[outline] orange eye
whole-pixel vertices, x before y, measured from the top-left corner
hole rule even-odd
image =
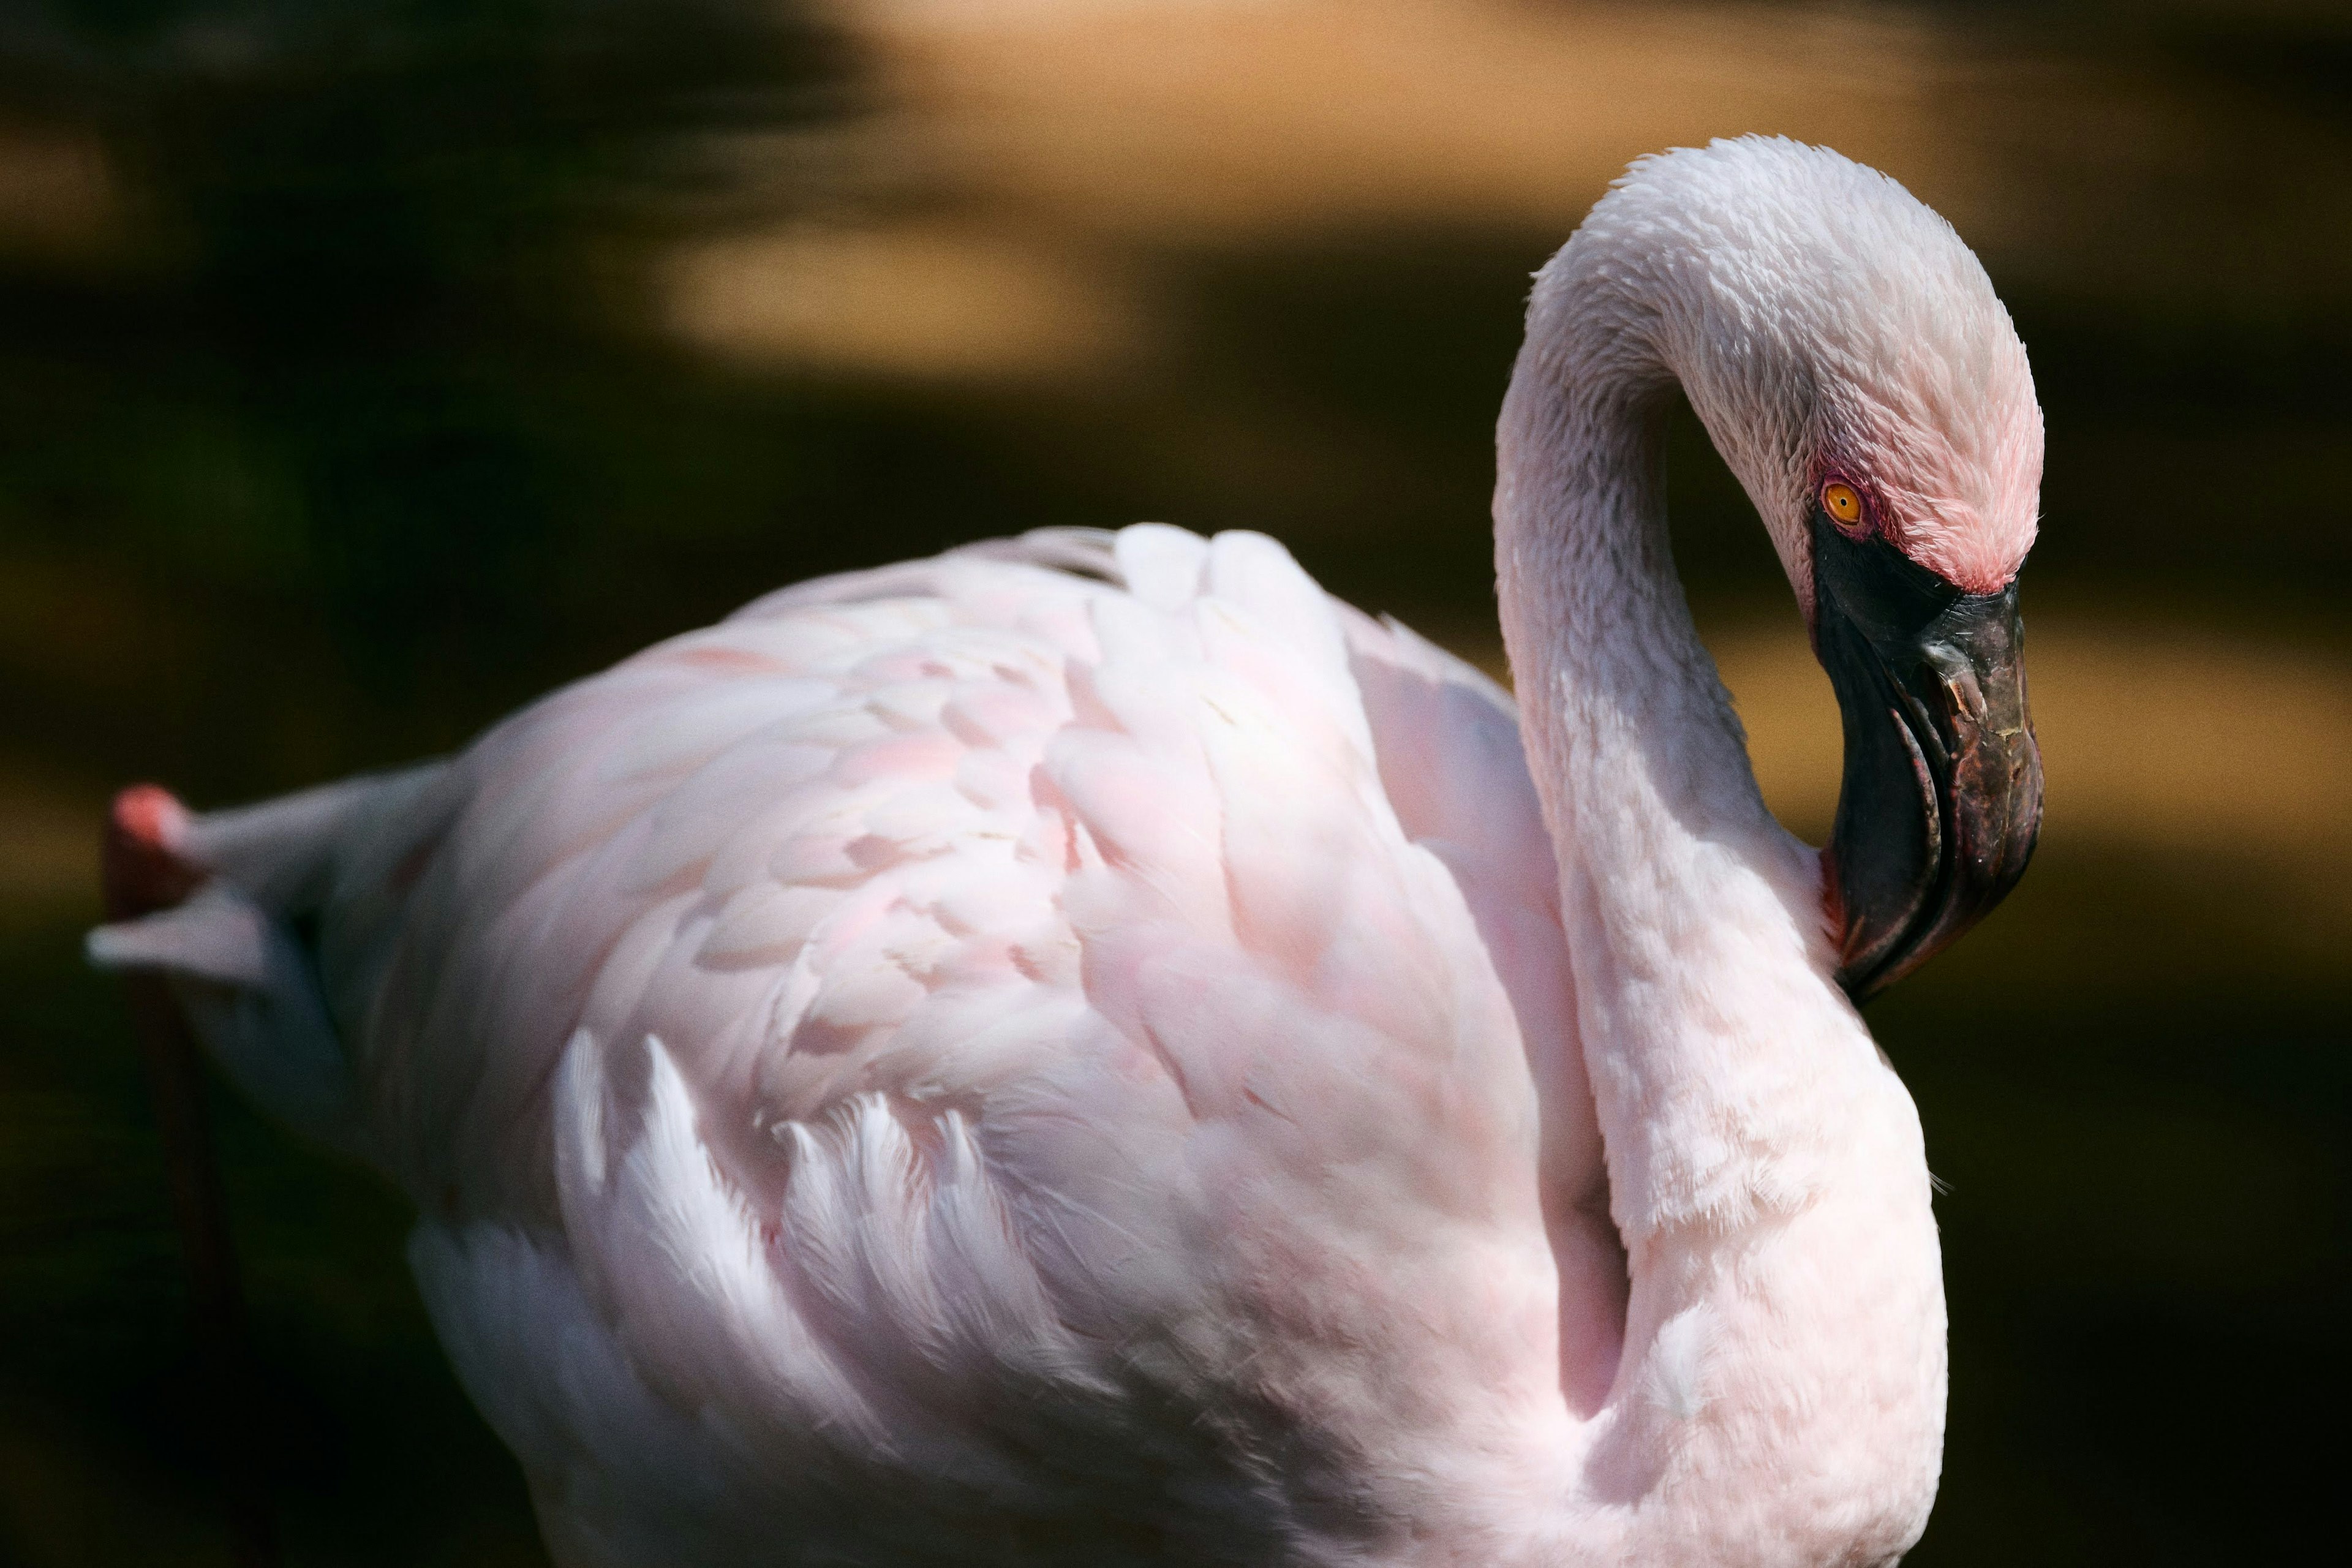
[[[1823,487],[1821,495],[1822,505],[1832,519],[1843,525],[1852,525],[1861,521],[1863,513],[1861,499],[1853,488],[1842,482],[1832,481]]]

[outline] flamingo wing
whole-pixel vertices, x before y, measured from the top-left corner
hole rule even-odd
[[[1458,660],[1331,602],[1271,540],[1142,526],[1111,535],[1053,532],[788,589],[544,700],[446,763],[192,823],[187,845],[217,894],[94,939],[101,960],[174,968],[187,992],[242,1006],[241,1078],[266,1080],[272,1032],[304,1042],[318,1131],[362,1152],[403,1182],[422,1211],[411,1258],[461,1378],[529,1471],[552,1546],[567,1563],[723,1563],[827,1547],[866,1560],[1220,1560],[1412,1530],[1412,1519],[1528,1483],[1496,1473],[1559,1407],[1560,1217],[1542,1212],[1538,1169],[1600,1168],[1589,1105],[1538,1103],[1529,1054],[1575,1055],[1552,873],[1507,699]],[[287,949],[288,920],[309,916],[315,947]]]

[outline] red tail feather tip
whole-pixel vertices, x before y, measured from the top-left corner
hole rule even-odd
[[[121,791],[112,802],[103,844],[101,871],[105,910],[110,920],[128,919],[179,904],[203,881],[202,870],[180,854],[189,817],[186,808],[162,786],[143,783]]]

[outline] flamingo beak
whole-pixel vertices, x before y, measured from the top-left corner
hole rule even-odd
[[[1816,650],[1838,696],[1845,741],[1841,794],[1826,863],[1829,912],[1840,943],[1839,982],[1858,1005],[1910,973],[1990,911],[2021,875],[2034,847],[2042,813],[2042,773],[2027,704],[2016,579],[1994,594],[1968,595],[1880,538],[1852,539],[1817,511],[1812,522]]]

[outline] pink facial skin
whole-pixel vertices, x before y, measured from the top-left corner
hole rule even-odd
[[[2014,578],[2037,533],[2042,436],[2039,408],[2029,398],[1986,427],[1969,432],[1964,443],[1916,421],[1889,417],[1873,421],[1884,433],[1833,437],[1813,464],[1808,506],[1818,505],[1822,488],[1832,481],[1845,482],[1862,498],[1864,515],[1860,528],[1842,528],[1851,538],[1885,537],[1909,558],[1968,594],[1997,593]]]

